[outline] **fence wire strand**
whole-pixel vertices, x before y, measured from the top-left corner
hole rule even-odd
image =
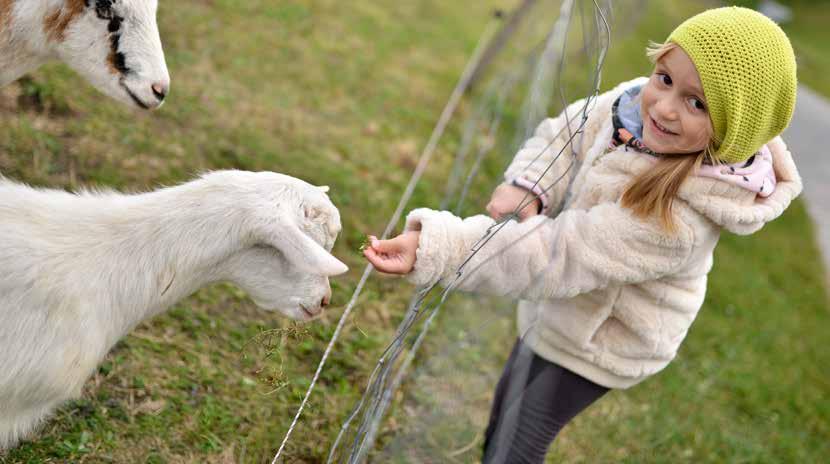
[[[358,414],[363,410],[363,418],[355,433],[348,456],[344,461],[349,463],[365,461],[373,447],[381,421],[389,406],[394,392],[399,388],[421,345],[433,321],[443,304],[452,293],[480,268],[537,231],[543,222],[528,231],[508,246],[495,251],[471,269],[465,268],[491,239],[511,221],[517,220],[519,211],[536,200],[537,196],[529,191],[511,214],[493,224],[471,248],[470,253],[458,268],[453,278],[438,295],[431,298],[431,304],[424,305],[436,284],[418,290],[411,300],[406,313],[393,340],[384,351],[370,376],[365,392],[343,425],[330,451],[328,462],[334,462],[343,438]],[[566,178],[571,180],[578,163],[573,147],[574,140],[581,134],[594,100],[599,91],[601,71],[610,42],[610,28],[607,17],[609,5],[602,7],[592,0],[593,15],[586,15],[582,3],[579,9],[582,13],[583,51],[595,64],[585,85],[590,90],[582,95],[588,95],[573,120],[565,111],[565,123],[561,131],[538,154],[531,164],[537,163],[564,131],[568,131],[566,142],[533,183],[537,187],[565,152],[569,150],[568,164],[559,176],[542,190],[546,194]],[[540,54],[540,61],[557,60],[552,70],[549,62],[538,64],[530,93],[535,99],[549,100],[551,95],[537,88],[549,85],[552,78],[559,84],[565,62],[567,33],[573,14],[573,0],[564,0],[558,17],[548,37],[544,53]],[[479,124],[477,113],[467,126],[461,148],[458,152],[442,206],[449,204],[449,197],[455,192],[458,175],[475,137],[472,133]],[[468,174],[456,208],[459,212],[472,179],[477,175],[479,164],[492,147],[480,146],[472,167]],[[503,95],[499,95],[496,106],[488,122],[488,136],[496,134],[501,118]],[[524,125],[534,127],[542,117],[536,105],[541,105],[538,101],[526,106]],[[412,328],[423,319],[421,328],[403,361],[397,362],[404,349],[405,340]],[[562,85],[555,85],[563,108],[567,109],[567,102]],[[511,82],[509,75],[500,82]],[[576,129],[570,124],[578,118]],[[534,287],[536,282],[531,282],[529,287]]]
[[[420,156],[418,164],[381,238],[387,238],[400,219],[403,211],[412,195],[414,189],[424,172],[436,148],[438,143],[469,84],[472,73],[480,60],[485,45],[493,35],[498,23],[493,20],[485,30],[478,42],[476,47],[446,105],[443,110],[427,144]],[[366,282],[373,269],[372,265],[367,265],[359,283],[340,319],[333,335],[320,361],[307,391],[271,463],[276,464],[282,453],[315,387],[324,366],[332,349]]]
[[[437,284],[418,289],[411,300],[393,339],[383,352],[368,380],[366,390],[342,426],[329,454],[328,463],[335,460],[344,437],[361,411],[363,416],[353,438],[346,462],[364,462],[373,448],[381,422],[391,402],[393,394],[400,386],[442,305],[453,292],[481,267],[536,231],[543,221],[509,246],[495,251],[470,269],[466,269],[472,260],[494,236],[510,222],[516,220],[520,211],[536,200],[537,196],[529,191],[511,214],[494,223],[472,247],[469,254],[456,271],[452,280],[437,295],[433,290]],[[459,212],[467,196],[472,180],[477,177],[482,162],[493,149],[493,142],[499,130],[507,98],[522,76],[522,72],[513,72],[495,80],[465,128],[460,149],[457,153],[441,207],[447,207],[458,189],[458,183],[468,155],[475,147],[477,151],[460,192],[455,211]],[[581,134],[592,104],[599,90],[600,73],[610,41],[610,28],[606,17],[611,4],[601,7],[596,0],[591,0],[593,15],[586,14],[583,1],[578,6],[582,16],[583,52],[595,63],[584,95],[588,95],[575,118],[579,120],[577,127],[572,129],[570,115],[565,114],[566,122],[562,130],[568,130],[566,142],[533,183],[537,187],[565,151],[569,150],[568,164],[559,176],[542,190],[547,193],[570,175],[578,161],[572,148],[573,141]],[[541,53],[533,52],[537,57],[529,96],[524,106],[522,127],[531,131],[546,113],[554,86],[564,109],[568,106],[560,80],[565,63],[567,36],[574,12],[574,0],[563,0],[560,11]],[[387,238],[398,222],[412,194],[469,84],[472,70],[476,68],[485,44],[493,37],[497,25],[495,21],[485,29],[437,123],[392,217],[381,237]],[[315,387],[325,363],[373,268],[367,265],[325,351],[304,397],[276,454],[271,462],[275,464],[281,456]],[[411,331],[420,322],[420,328],[403,361],[398,362]],[[536,163],[562,133],[561,131],[548,145],[542,148],[531,164]],[[480,126],[486,127],[485,137],[475,137]],[[550,86],[553,77],[558,85]]]

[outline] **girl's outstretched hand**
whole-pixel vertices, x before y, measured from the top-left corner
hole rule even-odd
[[[416,252],[419,242],[420,232],[416,231],[408,231],[394,238],[387,240],[380,240],[373,236],[369,236],[369,244],[364,248],[363,253],[369,262],[378,270],[385,273],[405,275],[413,270],[416,259]]]

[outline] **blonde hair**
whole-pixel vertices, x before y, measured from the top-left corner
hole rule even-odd
[[[705,149],[698,153],[682,154],[661,154],[653,169],[648,169],[633,179],[626,188],[621,199],[622,205],[632,210],[638,216],[644,219],[656,215],[659,219],[662,227],[672,234],[676,229],[672,214],[673,202],[682,184],[688,176],[697,171],[704,161],[717,162],[713,156],[717,148],[717,141],[713,135]],[[654,64],[664,55],[679,46],[670,42],[662,44],[651,42],[645,53]]]
[[[672,42],[659,43],[650,41],[648,47],[646,47],[646,55],[653,64],[654,64],[663,56],[670,51],[680,46]]]

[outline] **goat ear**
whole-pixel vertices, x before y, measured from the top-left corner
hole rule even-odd
[[[307,235],[293,222],[286,221],[283,225],[277,248],[285,255],[290,262],[305,272],[328,277],[342,274],[348,271],[348,267]]]
[[[326,185],[322,186],[317,186],[317,190],[318,189],[324,193],[328,193],[330,189],[330,187]]]

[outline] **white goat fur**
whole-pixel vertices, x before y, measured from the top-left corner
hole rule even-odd
[[[100,91],[121,102],[147,109],[159,108],[169,90],[170,81],[165,61],[156,20],[157,0],[110,0],[103,2],[92,0],[0,0],[0,85],[6,85],[52,59],[58,59],[66,63]]]
[[[339,214],[322,189],[285,175],[221,170],[180,186],[139,195],[123,195],[112,192],[72,194],[60,191],[33,189],[0,177],[0,411],[0,453],[31,433],[60,403],[79,394],[84,383],[116,341],[141,322],[212,281],[232,281],[247,291],[257,305],[299,319],[309,319],[320,312],[330,295],[328,277],[347,271],[345,265],[329,254],[340,228]],[[120,101],[149,110],[160,106],[170,86],[155,18],[157,0],[0,0],[0,85],[7,84],[52,58],[61,59],[104,93]]]
[[[267,172],[217,171],[185,184],[144,194],[90,193],[74,194],[51,190],[37,190],[0,178],[0,388],[0,450],[11,447],[28,434],[61,403],[80,394],[84,382],[115,343],[143,320],[164,311],[174,303],[210,282],[231,281],[247,291],[260,307],[280,310],[292,318],[307,319],[321,310],[321,301],[330,294],[328,277],[346,271],[345,265],[329,254],[340,227],[339,213],[322,189],[288,176]]]

